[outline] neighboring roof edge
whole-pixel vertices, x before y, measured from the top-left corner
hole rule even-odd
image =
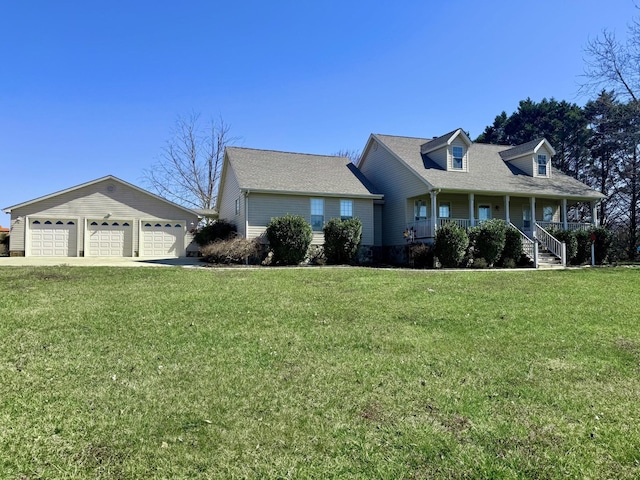
[[[379,138],[377,134],[371,134],[370,140],[362,156],[363,161],[366,152],[369,147],[369,143],[373,140],[377,141],[382,147],[398,161],[403,165],[411,172],[421,181],[426,184],[429,190],[436,188],[429,182],[404,160],[394,152]],[[415,137],[404,137],[407,138],[417,138]]]
[[[469,146],[473,143],[469,138],[462,128],[458,128],[455,130],[447,133],[441,136],[429,141],[425,143],[421,146],[421,154],[427,154],[441,148],[446,145],[450,145],[458,136],[461,136],[464,142]]]
[[[51,198],[99,183],[108,180],[115,181],[134,189],[142,193],[153,197],[163,202],[192,214],[198,215],[198,213],[193,210],[175,203],[149,191],[125,181],[113,175],[106,175],[106,176],[68,188],[24,202],[3,209],[3,212],[10,214],[13,209],[20,208]]]
[[[531,153],[536,153],[544,144],[548,148],[552,156],[556,154],[556,151],[546,138],[538,138],[526,143],[514,146],[500,152],[500,155],[504,161],[509,161]]]

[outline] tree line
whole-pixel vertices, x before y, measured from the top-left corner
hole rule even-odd
[[[600,203],[598,213],[601,224],[615,233],[619,258],[632,260],[638,257],[640,209],[640,159],[638,152],[640,145],[640,25],[637,19],[630,25],[627,40],[623,42],[617,39],[614,34],[605,30],[601,36],[589,42],[585,50],[586,64],[582,92],[591,94],[592,98],[583,106],[551,98],[536,102],[528,98],[520,102],[516,111],[509,116],[503,110],[476,140],[481,143],[515,145],[544,137],[555,147],[557,153],[552,160],[554,167],[594,188],[606,196]],[[591,215],[585,204],[573,209],[570,213],[575,220],[584,220]]]

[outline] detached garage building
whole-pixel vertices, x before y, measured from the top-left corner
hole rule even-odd
[[[164,199],[152,193],[110,175],[55,193],[6,208],[4,212],[11,215],[10,256],[50,256],[61,257],[92,256],[151,257],[162,258],[186,256],[193,239],[189,231],[196,227],[199,220],[198,213]]]

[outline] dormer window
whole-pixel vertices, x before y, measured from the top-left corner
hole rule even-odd
[[[540,153],[537,157],[538,176],[547,176],[547,155],[541,154]]]
[[[464,151],[463,147],[459,146],[452,146],[452,158],[453,156],[452,165],[452,169],[463,170],[463,161]]]

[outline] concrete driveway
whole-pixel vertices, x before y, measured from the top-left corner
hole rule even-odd
[[[11,266],[58,266],[62,265],[73,266],[100,266],[123,267],[157,267],[178,266],[188,268],[196,268],[200,267],[204,268],[206,264],[202,262],[196,257],[166,258],[112,257],[0,257],[0,267]]]

